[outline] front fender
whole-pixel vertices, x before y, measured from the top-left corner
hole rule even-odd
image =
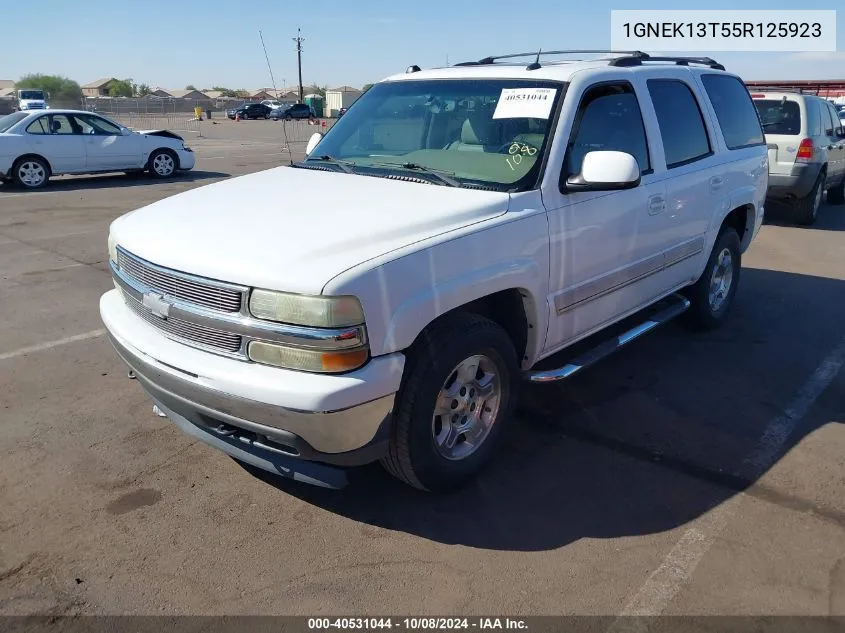
[[[518,289],[523,297],[523,303],[530,328],[527,355],[532,358],[536,350],[542,348],[542,341],[532,340],[538,332],[545,332],[545,324],[539,329],[537,310],[538,302],[531,289],[537,287],[541,277],[540,267],[536,261],[526,258],[498,263],[492,266],[467,272],[427,288],[408,298],[394,310],[381,345],[384,352],[407,349],[428,325],[443,314],[482,298],[504,290]]]

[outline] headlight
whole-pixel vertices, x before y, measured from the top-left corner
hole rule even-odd
[[[108,252],[110,260],[116,262],[117,260],[117,244],[115,238],[109,233],[108,242]]]
[[[331,328],[361,325],[365,321],[362,307],[359,300],[352,296],[327,297],[323,296],[308,296],[256,289],[251,292],[249,303],[250,312],[255,318],[295,325]]]

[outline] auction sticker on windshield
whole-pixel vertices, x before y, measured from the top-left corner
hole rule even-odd
[[[499,98],[496,109],[493,115],[493,119],[524,118],[548,119],[550,115],[557,89],[551,88],[519,88],[517,89],[503,89]]]

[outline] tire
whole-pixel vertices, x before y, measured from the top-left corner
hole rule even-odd
[[[285,121],[292,121],[292,116],[288,114],[284,117]]]
[[[800,224],[806,226],[810,226],[814,224],[817,219],[823,193],[823,187],[825,176],[825,172],[821,172],[818,177],[811,191],[803,198],[797,201],[795,207],[796,221]]]
[[[46,160],[33,156],[19,158],[15,163],[12,169],[12,181],[19,187],[32,190],[45,187],[48,182],[50,175],[50,170]]]
[[[520,366],[515,349],[507,333],[494,322],[474,314],[456,313],[436,323],[423,333],[408,355],[405,374],[397,397],[387,455],[380,461],[393,476],[418,489],[434,492],[449,492],[459,489],[475,478],[490,461],[507,432],[520,385]],[[481,390],[486,388],[491,390],[486,397]],[[437,410],[455,412],[438,415]],[[475,434],[477,442],[469,439]]]
[[[179,165],[178,158],[174,152],[168,149],[157,149],[150,154],[147,165],[150,175],[156,178],[168,178],[172,177],[176,174]]]
[[[827,193],[827,203],[833,205],[841,205],[845,204],[845,175],[843,175],[841,182],[836,186],[829,189]]]
[[[691,304],[685,315],[688,323],[698,330],[712,330],[721,326],[730,310],[739,284],[741,272],[741,244],[736,230],[731,227],[723,227],[717,238],[703,273],[695,284],[687,288],[684,292]],[[711,295],[716,275],[720,275],[727,287],[722,286],[720,291],[715,292]],[[725,282],[729,270],[730,278]],[[729,269],[724,268],[727,263]]]

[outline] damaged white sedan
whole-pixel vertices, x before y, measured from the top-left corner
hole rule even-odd
[[[16,112],[0,118],[0,180],[8,180],[26,189],[35,189],[45,186],[51,176],[65,174],[90,174],[121,171],[148,171],[152,177],[168,178],[180,171],[193,169],[195,162],[194,154],[181,136],[165,130],[134,131],[116,122],[91,112],[71,110],[50,110],[48,111]]]

